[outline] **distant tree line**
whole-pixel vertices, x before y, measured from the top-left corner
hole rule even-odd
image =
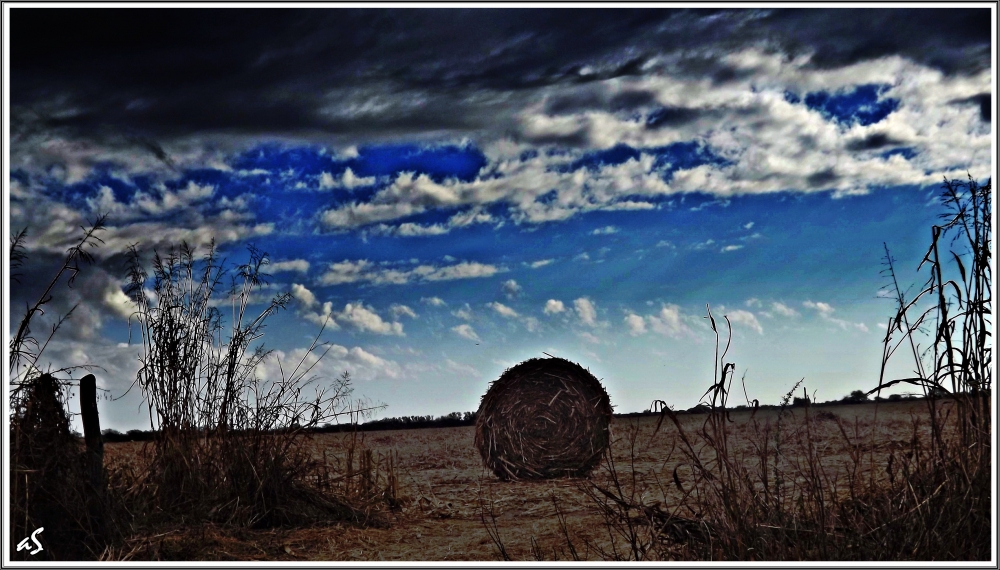
[[[929,390],[926,396],[919,394],[893,394],[886,397],[877,396],[871,399],[865,391],[856,390],[840,399],[831,400],[823,402],[812,402],[808,396],[795,397],[788,403],[788,407],[797,407],[812,406],[821,407],[854,404],[924,400],[925,398],[938,399],[952,397],[951,393],[939,388]],[[693,414],[710,412],[711,408],[703,403],[699,403],[693,407],[683,410],[674,410],[679,414]],[[644,411],[625,414],[615,414],[615,417],[633,417],[651,415],[657,415],[657,412],[648,409]],[[780,405],[759,404],[758,409],[777,409],[783,407]],[[735,410],[745,410],[754,408],[744,404],[729,408]],[[982,393],[988,398],[990,392],[987,390]],[[968,392],[963,394],[969,396]]]
[[[326,424],[309,429],[309,433],[338,433],[354,431],[378,431],[471,426],[475,424],[477,412],[453,412],[436,418],[432,415],[420,416],[404,416],[378,419],[359,424]],[[922,400],[924,396],[916,394],[894,394],[884,398],[880,397],[870,398],[864,391],[856,390],[840,399],[823,402],[811,402],[808,397],[795,397],[790,404],[791,407],[802,407],[808,405],[822,407],[849,404]],[[105,442],[154,441],[157,432],[153,430],[143,430],[133,429],[123,433],[113,429],[105,429],[102,433]],[[691,408],[675,412],[681,414],[707,413],[711,409],[702,403]],[[628,418],[659,414],[648,409],[642,412],[615,414],[615,417]],[[944,391],[933,391],[927,395],[932,398],[940,398],[950,396]],[[758,409],[777,409],[779,405],[760,405]],[[739,405],[731,408],[735,410],[751,409],[746,405]]]
[[[354,431],[372,431],[445,427],[458,427],[475,425],[476,412],[454,412],[436,418],[432,415],[422,416],[409,416],[386,418],[371,421],[356,425],[350,424],[329,424],[313,429],[317,433],[332,433]]]
[[[311,433],[335,433],[355,431],[373,431],[428,428],[441,427],[457,427],[474,425],[477,412],[453,412],[444,416],[434,417],[434,415],[393,417],[374,420],[360,424],[333,424],[329,423],[306,430]],[[158,431],[133,429],[123,433],[113,429],[106,429],[101,432],[105,442],[152,441],[155,437]]]

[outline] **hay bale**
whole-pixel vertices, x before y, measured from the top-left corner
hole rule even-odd
[[[609,396],[600,383],[587,369],[567,360],[555,357],[530,359],[507,370],[491,385],[481,401],[476,420],[475,443],[485,464],[502,480],[537,479],[571,476],[585,476],[599,463],[609,443],[612,412]]]

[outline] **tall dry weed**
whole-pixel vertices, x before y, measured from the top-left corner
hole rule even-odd
[[[262,378],[259,369],[273,354],[261,344],[267,318],[288,304],[289,294],[275,295],[258,314],[249,310],[267,279],[268,255],[250,245],[248,262],[236,268],[221,304],[217,293],[228,272],[212,244],[201,258],[186,242],[163,255],[154,252],[151,276],[147,273],[137,248],[130,247],[127,293],[137,309],[133,320],[138,325],[143,352],[136,382],[144,396],[157,437],[150,448],[147,466],[126,484],[131,490],[123,495],[137,506],[129,512],[156,513],[162,521],[135,519],[135,524],[208,521],[247,527],[269,527],[332,520],[370,521],[372,512],[351,503],[356,497],[327,492],[328,467],[310,452],[308,430],[323,423],[367,413],[374,407],[350,400],[350,376],[346,373],[323,386],[311,372],[326,353],[317,335],[302,359],[287,368],[278,361],[278,377]]]

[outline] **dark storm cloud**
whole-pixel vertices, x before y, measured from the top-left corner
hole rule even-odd
[[[657,129],[669,127],[677,127],[695,121],[704,114],[702,110],[682,107],[663,107],[654,111],[647,116],[646,122],[646,126],[651,129]]]
[[[874,133],[865,137],[854,140],[847,143],[846,148],[852,151],[858,151],[875,150],[891,146],[899,146],[901,142],[893,139],[885,133]]]
[[[136,144],[146,149],[167,166],[176,172],[176,166],[173,160],[160,144],[151,139],[137,137],[130,139],[130,142]]]
[[[991,93],[981,93],[968,98],[956,100],[951,102],[953,104],[963,105],[964,104],[971,104],[978,105],[980,109],[980,116],[984,122],[991,122],[992,110]]]
[[[793,52],[816,51],[811,63],[821,67],[835,67],[859,61],[893,55],[901,55],[948,73],[973,72],[990,68],[991,15],[989,8],[952,9],[948,8],[862,9],[835,9],[786,9],[772,11],[759,22],[762,33],[776,35],[775,39],[786,49]]]
[[[737,69],[718,58],[725,54],[725,50],[738,47],[743,43],[732,40],[723,40],[717,47],[724,49],[717,52],[703,53],[696,52],[692,53],[685,53],[679,58],[666,64],[662,71],[670,75],[688,78],[709,78],[715,86],[746,78],[753,75],[754,69]]]
[[[550,115],[554,115],[573,114],[589,110],[603,108],[607,105],[607,100],[604,95],[593,90],[582,89],[574,92],[558,95],[547,100],[545,104],[545,112]]]
[[[602,90],[594,88],[584,88],[559,93],[545,100],[545,113],[549,115],[571,115],[577,113],[594,110],[609,110],[616,113],[625,112],[629,113],[657,106],[656,95],[648,91],[640,90],[626,91],[612,95]]]
[[[567,133],[546,133],[538,135],[531,135],[523,133],[512,133],[514,139],[520,142],[526,142],[537,145],[553,145],[574,148],[585,148],[589,146],[591,142],[590,137],[586,129],[582,127]]]
[[[42,311],[33,317],[30,324],[30,335],[42,344],[52,331],[52,327],[65,318],[59,326],[58,336],[63,339],[81,340],[92,339],[97,333],[103,323],[113,319],[125,320],[125,316],[110,306],[107,300],[116,285],[115,272],[124,277],[124,255],[116,255],[109,259],[100,261],[93,265],[85,263],[78,264],[80,271],[70,285],[69,280],[70,272],[65,273],[50,293],[50,300],[42,306]],[[13,332],[26,314],[29,307],[35,304],[56,275],[64,260],[59,254],[35,250],[31,252],[19,271],[22,275],[20,279],[11,283],[10,296],[11,318],[9,323]]]
[[[75,113],[47,117],[45,125],[91,132],[105,125],[128,125],[141,131],[171,135],[192,131],[275,132],[378,130],[468,129],[477,127],[475,109],[461,109],[462,97],[471,89],[513,90],[565,81],[578,82],[638,73],[643,59],[617,53],[615,38],[636,36],[658,20],[638,11],[616,11],[614,16],[597,11],[485,10],[200,9],[196,10],[50,9],[15,9],[13,13],[14,105],[30,105],[40,100],[60,98]],[[429,105],[416,105],[381,120],[324,113],[329,91],[348,87],[361,90],[372,86],[383,97],[404,99],[414,90],[428,90]],[[589,74],[583,65],[599,65]]]
[[[608,102],[612,111],[630,111],[641,108],[655,105],[656,101],[654,94],[648,91],[643,91],[630,91],[617,94]]]
[[[545,113],[549,115],[565,115],[594,110],[609,110],[613,112],[633,112],[657,105],[654,93],[643,90],[626,91],[612,95],[601,89],[588,87],[584,87],[554,95],[546,100],[544,108]]]
[[[840,176],[832,169],[827,169],[814,173],[807,177],[806,182],[813,188],[819,189],[829,187],[839,180]]]
[[[660,54],[686,53],[670,71],[728,82],[750,72],[727,66],[717,58],[731,50],[755,44],[791,53],[815,51],[814,64],[827,67],[897,53],[953,74],[989,67],[989,10],[957,9],[718,10],[626,9],[332,9],[18,8],[11,9],[12,105],[47,110],[42,126],[90,137],[130,130],[139,141],[197,133],[276,134],[418,133],[425,131],[506,130],[512,114],[541,87],[585,90],[575,102],[571,93],[550,103],[554,113],[610,102],[586,97],[586,86],[602,79],[662,72],[655,59]],[[645,101],[610,101],[618,109],[644,105]],[[355,112],[378,98],[376,112]],[[484,91],[504,96],[483,97]]]

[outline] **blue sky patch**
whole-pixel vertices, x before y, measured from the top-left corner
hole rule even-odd
[[[567,166],[560,171],[569,172],[584,168],[591,170],[598,170],[606,166],[613,166],[625,163],[629,160],[638,160],[641,154],[640,150],[624,144],[619,144],[607,149],[588,153],[579,159]]]
[[[477,174],[487,163],[486,157],[475,147],[470,145],[456,146],[422,147],[410,144],[398,145],[361,147],[357,157],[343,163],[341,170],[349,166],[357,176],[365,177],[393,175],[403,172],[414,172],[418,174],[425,174],[437,182],[452,178],[467,182],[475,179]]]
[[[178,190],[186,187],[192,182],[201,186],[208,185],[214,186],[216,195],[234,197],[246,192],[258,192],[260,187],[257,180],[252,182],[244,180],[242,176],[233,173],[215,169],[207,168],[203,169],[193,169],[185,171],[180,177],[163,182],[165,187],[172,190]]]
[[[274,143],[267,143],[255,147],[235,157],[230,163],[233,168],[241,170],[265,170],[272,173],[286,172],[290,169],[302,175],[319,176],[322,172],[333,170],[335,165],[333,158],[321,148],[313,147],[294,147],[290,148]]]
[[[12,169],[10,175],[12,181],[17,181],[23,185],[27,186],[30,182],[31,175],[26,171],[22,169]]]
[[[856,86],[852,91],[832,94],[824,91],[812,92],[805,96],[805,103],[808,108],[818,111],[825,117],[846,126],[856,123],[865,126],[878,123],[898,108],[900,100],[892,98],[880,98],[882,94],[889,89],[889,85],[869,84]]]
[[[325,172],[339,178],[349,167],[358,178],[394,176],[402,172],[410,172],[427,175],[437,182],[452,178],[464,181],[471,181],[487,163],[486,157],[473,145],[459,146],[455,145],[424,147],[412,144],[364,146],[358,149],[358,156],[346,159],[335,155],[320,147],[289,147],[271,143],[257,146],[235,157],[230,163],[236,169],[246,171],[261,170],[278,177],[291,189],[316,189],[319,177]]]
[[[894,155],[901,155],[904,159],[909,160],[917,156],[918,152],[911,148],[907,147],[893,149],[885,152],[880,155],[883,159],[887,159]]]
[[[106,186],[111,189],[116,201],[125,203],[130,202],[137,189],[133,182],[115,176],[110,168],[105,167],[92,173],[86,179],[73,184],[65,185],[55,180],[45,180],[41,181],[46,187],[46,192],[49,196],[58,197],[74,207],[84,207],[87,199],[97,196],[101,188]]]
[[[558,191],[554,190],[551,190],[535,198],[535,202],[547,205],[553,203],[558,199],[559,195]]]
[[[713,152],[709,146],[697,141],[675,143],[662,147],[650,149],[656,156],[655,168],[662,171],[665,180],[670,180],[674,172],[693,168],[706,164],[711,164],[722,166],[729,164],[727,160]]]
[[[594,171],[606,166],[616,166],[631,160],[639,160],[642,154],[649,154],[656,157],[654,168],[661,171],[668,181],[673,173],[679,170],[689,169],[705,164],[726,165],[727,161],[712,151],[710,147],[698,141],[672,143],[666,146],[637,149],[627,145],[620,144],[608,149],[589,153],[560,170],[564,172],[569,172],[584,168]]]

